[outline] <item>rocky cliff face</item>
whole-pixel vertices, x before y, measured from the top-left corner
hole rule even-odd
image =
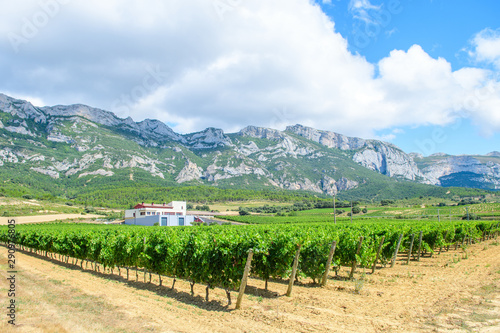
[[[19,164],[25,166],[32,173],[57,180],[64,179],[93,179],[101,177],[125,177],[132,180],[134,172],[144,172],[159,181],[183,183],[190,182],[230,186],[259,184],[260,187],[272,186],[286,189],[303,190],[333,195],[359,187],[375,178],[373,171],[388,176],[437,185],[449,184],[464,178],[463,173],[471,173],[475,184],[481,183],[494,188],[500,188],[500,153],[493,152],[483,157],[457,156],[433,156],[428,158],[415,154],[407,154],[394,145],[382,141],[361,139],[299,125],[289,126],[285,131],[249,126],[237,133],[226,135],[221,129],[211,128],[195,133],[180,135],[160,121],[149,119],[135,123],[131,118],[121,119],[110,112],[82,105],[59,106],[38,108],[25,101],[19,100],[0,94],[0,166]]]
[[[182,143],[187,144],[193,149],[211,149],[228,145],[232,145],[231,141],[224,133],[221,129],[212,128],[208,128],[203,131],[195,133],[184,135],[183,138]]]
[[[399,177],[414,181],[418,178],[423,178],[422,174],[411,156],[407,154],[392,144],[376,140],[366,140],[358,138],[350,137],[331,132],[318,130],[300,125],[286,127],[288,132],[289,131],[330,148],[334,148],[342,150],[357,150],[353,157],[354,161],[369,169],[391,177]]]
[[[427,180],[418,168],[412,157],[391,145],[379,144],[369,144],[366,148],[355,153],[353,157],[353,160],[367,168],[381,173],[390,177],[401,177],[410,180],[424,179],[422,182],[429,183]]]
[[[366,146],[367,141],[359,138],[349,137],[339,134],[333,132],[316,130],[315,129],[297,124],[297,125],[287,127],[286,130],[287,131],[294,133],[312,141],[319,143],[329,148],[335,148],[343,150],[354,150],[362,148]]]
[[[247,127],[241,130],[238,134],[241,136],[245,136],[263,139],[266,139],[275,141],[282,140],[285,136],[283,133],[277,130],[273,129],[259,127],[251,126],[247,126]]]
[[[432,184],[439,185],[443,185],[442,182],[443,178],[452,175],[457,175],[465,173],[473,174],[474,180],[481,183],[492,184],[494,189],[500,189],[500,158],[494,152],[487,155],[489,157],[496,159],[496,161],[491,159],[484,161],[484,157],[481,162],[480,158],[471,156],[447,156],[434,162],[421,170],[424,175]]]

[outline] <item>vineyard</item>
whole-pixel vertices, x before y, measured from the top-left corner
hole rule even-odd
[[[500,204],[496,203],[483,203],[465,206],[429,207],[424,208],[417,207],[396,207],[374,206],[367,206],[367,213],[354,213],[352,219],[357,222],[366,221],[383,223],[388,219],[395,219],[412,223],[416,220],[424,220],[429,222],[454,221],[459,221],[463,219],[467,219],[467,213],[472,220],[475,216],[484,219],[490,219],[497,220],[500,215]],[[291,212],[287,214],[268,214],[264,213],[251,215],[219,216],[220,219],[249,224],[265,224],[312,223],[334,223],[333,208],[322,208]],[[350,207],[337,208],[336,221],[344,222],[351,221],[350,214]]]
[[[230,292],[238,287],[242,280],[248,253],[252,249],[251,275],[265,280],[289,278],[297,254],[299,259],[297,265],[298,276],[311,278],[315,282],[319,282],[328,268],[337,271],[341,266],[358,267],[371,269],[376,264],[386,265],[396,258],[398,251],[409,253],[408,260],[412,257],[415,261],[422,255],[431,255],[436,251],[452,246],[458,247],[499,234],[499,223],[495,221],[479,221],[429,222],[387,220],[383,222],[343,223],[332,224],[325,223],[231,226],[160,228],[127,226],[68,224],[49,224],[17,225],[15,234],[9,234],[7,227],[0,227],[0,240],[5,243],[13,242],[26,251],[35,251],[53,257],[57,254],[65,260],[73,258],[82,268],[90,263],[92,269],[98,269],[98,264],[111,271],[125,269],[129,279],[129,270],[133,269],[138,280],[138,270],[151,274],[158,274],[161,282],[161,275],[179,279],[190,281],[192,287],[196,284],[206,284],[207,300],[210,288],[219,287],[225,289],[231,304]],[[336,242],[336,250],[332,253],[332,242]]]

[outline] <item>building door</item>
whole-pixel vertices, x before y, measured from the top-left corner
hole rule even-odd
[[[179,224],[179,226],[184,226],[184,217],[180,217],[178,218]]]
[[[161,217],[161,221],[160,225],[162,226],[166,226],[168,225],[168,221],[167,217]]]

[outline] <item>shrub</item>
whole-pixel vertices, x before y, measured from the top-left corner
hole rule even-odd
[[[250,213],[246,208],[240,207],[239,208],[239,215],[244,216],[246,215],[250,215]]]
[[[469,213],[469,219],[472,220],[479,220],[480,218],[481,217],[473,213]],[[462,216],[462,220],[466,220],[468,219],[467,214],[465,214]]]
[[[85,207],[84,212],[87,213],[97,213],[96,209],[93,207]]]
[[[210,207],[207,205],[197,205],[195,208],[196,210],[201,211],[210,211]]]

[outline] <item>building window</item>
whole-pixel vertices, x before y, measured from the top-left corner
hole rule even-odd
[[[145,212],[140,212],[140,215],[143,216],[145,215]]]

